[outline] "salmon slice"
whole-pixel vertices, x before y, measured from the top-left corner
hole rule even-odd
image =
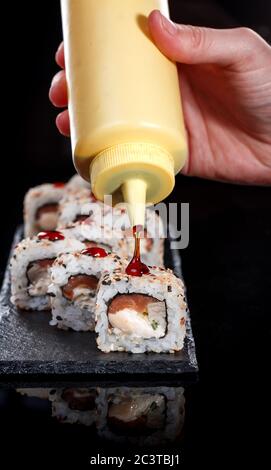
[[[87,289],[91,291],[96,291],[98,283],[98,280],[96,276],[83,274],[78,274],[78,275],[70,277],[67,284],[66,285],[62,287],[62,290],[64,297],[71,301],[74,300],[75,293],[75,289]]]
[[[138,294],[118,294],[111,302],[108,310],[108,314],[113,314],[122,310],[126,309],[130,309],[142,314],[147,313],[148,309],[148,305],[159,302],[159,300],[151,296],[144,294]]]
[[[28,290],[29,295],[33,296],[37,296],[46,295],[48,287],[51,281],[51,278],[49,270],[53,263],[55,258],[45,258],[47,259],[36,260],[29,263],[26,273],[27,278],[29,282],[30,286]]]
[[[96,393],[94,390],[74,389],[67,389],[63,391],[61,396],[66,403],[68,403],[70,410],[87,411],[94,410],[96,403],[95,404]]]

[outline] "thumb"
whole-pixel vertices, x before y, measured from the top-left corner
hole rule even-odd
[[[250,60],[245,59],[252,59],[252,53],[255,57],[255,60],[263,62],[265,58],[265,54],[259,54],[259,47],[265,52],[267,44],[258,34],[247,28],[221,29],[214,29],[202,27],[186,25],[179,25],[174,23],[161,14],[158,10],[154,10],[149,17],[149,27],[152,38],[160,50],[171,60],[187,64],[213,63],[223,66],[229,66],[238,64],[241,62],[249,67]]]

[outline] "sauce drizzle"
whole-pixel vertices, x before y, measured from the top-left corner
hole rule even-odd
[[[41,231],[43,232],[39,232],[37,236],[40,240],[47,239],[50,241],[55,242],[53,241],[63,240],[65,239],[64,235],[61,232],[57,231]]]
[[[108,254],[103,248],[97,247],[88,247],[90,248],[83,249],[81,252],[81,254],[90,256],[99,258],[103,258],[107,256],[108,256]]]
[[[135,248],[133,257],[126,269],[126,274],[133,276],[141,277],[142,275],[146,275],[150,273],[148,266],[143,263],[140,258],[140,233],[143,229],[143,227],[141,226],[134,226],[133,229],[133,234],[135,242]]]

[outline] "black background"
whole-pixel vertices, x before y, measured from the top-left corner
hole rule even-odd
[[[187,391],[187,411],[184,458],[188,468],[193,463],[220,466],[227,461],[231,468],[237,461],[243,465],[254,460],[258,468],[268,449],[267,412],[269,405],[269,380],[271,291],[270,262],[271,216],[271,188],[235,186],[189,178],[178,177],[171,201],[190,202],[190,245],[182,254],[184,274],[187,287],[200,367],[200,382]],[[38,0],[40,1],[4,2],[2,8],[2,38],[1,57],[2,61],[1,126],[1,272],[3,272],[13,231],[21,219],[23,194],[29,187],[43,182],[67,179],[73,172],[70,151],[69,140],[58,134],[54,122],[57,111],[49,104],[48,93],[51,78],[58,69],[53,57],[61,38],[61,28],[59,4],[57,0]],[[43,417],[43,409],[14,409],[11,396],[10,407],[4,401],[0,408],[2,413],[1,426],[7,442],[13,442],[18,451],[10,460],[29,464],[44,459],[52,463],[66,461],[60,449],[67,438],[66,450],[73,442],[74,448],[72,455],[90,456],[95,442],[84,433],[54,429]],[[175,1],[171,2],[172,16],[176,21],[218,27],[245,25],[253,28],[270,42],[271,36],[270,0],[248,1]],[[52,442],[57,456],[57,461],[48,450]],[[40,457],[34,459],[33,447],[40,452]]]

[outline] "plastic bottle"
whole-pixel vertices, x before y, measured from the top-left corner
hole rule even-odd
[[[72,149],[75,167],[82,177],[91,181],[92,190],[97,198],[102,200],[105,194],[112,194],[114,203],[124,200],[129,203],[132,225],[144,225],[144,203],[157,203],[164,199],[173,189],[176,175],[184,164],[187,152],[187,148],[178,77],[176,65],[163,55],[154,44],[148,31],[147,18],[151,10],[158,9],[168,17],[168,7],[167,0],[61,0],[66,72],[67,76]]]

